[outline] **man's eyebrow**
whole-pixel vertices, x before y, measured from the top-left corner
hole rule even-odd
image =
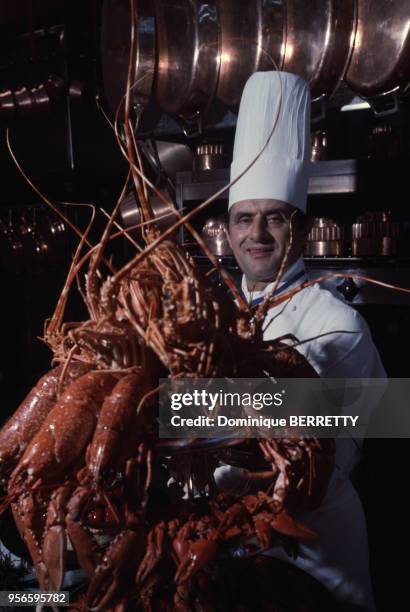
[[[242,211],[238,211],[233,213],[233,219],[237,219],[241,217],[242,216],[255,216],[259,211],[255,212],[254,210],[244,210]],[[283,207],[284,208],[276,209],[278,208],[268,210],[263,212],[262,215],[263,216],[275,214],[279,214],[287,216],[287,209]]]
[[[268,214],[287,214],[287,210],[285,208],[281,208],[279,209],[275,209],[269,210],[264,213],[265,215]]]
[[[252,210],[241,210],[243,211],[238,211],[233,213],[233,219],[236,219],[241,217],[242,216],[255,216],[256,212]]]

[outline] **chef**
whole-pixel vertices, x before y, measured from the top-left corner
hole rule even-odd
[[[243,273],[242,290],[249,303],[255,305],[274,290],[276,296],[299,285],[307,279],[302,252],[309,224],[305,215],[310,162],[310,95],[307,83],[297,76],[282,72],[253,73],[244,88],[238,117],[231,170],[231,181],[239,176],[259,154],[257,160],[229,190],[229,240],[236,259]],[[279,547],[270,550],[268,554],[295,564],[318,579],[342,602],[358,605],[368,610],[375,610],[370,579],[366,526],[362,504],[348,476],[360,457],[361,440],[343,439],[336,442],[336,465],[324,500],[319,508],[303,515],[303,520],[319,534],[318,541],[300,544],[298,559],[293,560]],[[352,307],[317,284],[307,288],[269,311],[264,323],[264,340],[270,340],[291,333],[301,342],[315,338],[297,347],[322,378],[379,378],[379,384],[362,386],[360,404],[363,410],[371,413],[384,390],[385,372],[365,321]],[[215,471],[215,478],[220,490],[244,495],[249,479],[247,470],[224,464]],[[286,262],[281,278],[277,280],[282,261]]]

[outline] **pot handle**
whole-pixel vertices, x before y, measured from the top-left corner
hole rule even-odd
[[[396,113],[399,109],[399,101],[398,96],[400,91],[400,87],[396,87],[396,88],[390,91],[378,96],[366,98],[365,99],[370,106],[375,116],[379,117],[383,117],[391,115]]]
[[[202,135],[202,115],[198,110],[193,116],[188,119],[179,119],[183,133],[188,139],[192,139]]]

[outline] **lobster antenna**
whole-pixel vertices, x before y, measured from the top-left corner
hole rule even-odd
[[[113,225],[123,233],[123,235],[138,251],[142,251],[142,249],[138,243],[129,235],[128,230],[128,229],[122,227],[119,223],[114,220]],[[107,212],[104,208],[100,207],[99,209],[100,211],[106,218],[111,219],[112,215]],[[137,226],[133,226],[134,230],[136,228],[134,227],[139,227],[143,224],[138,224]]]
[[[74,204],[77,206],[90,207],[92,211],[91,217],[85,231],[81,236],[80,242],[77,246],[65,283],[52,316],[48,323],[46,320],[44,335],[45,339],[55,335],[56,331],[60,326],[63,318],[69,292],[73,281],[77,273],[77,264],[82,250],[92,226],[95,218],[95,207],[90,204]]]
[[[130,122],[130,98],[133,67],[133,60],[136,50],[136,7],[135,0],[131,0],[131,11],[130,50],[128,66],[126,93],[125,95],[124,122],[124,131],[129,159],[132,160],[131,167],[132,175],[139,199],[141,205],[143,221],[152,219],[153,215],[148,199],[145,196],[145,189],[140,188],[142,185],[139,173],[135,172],[136,167],[135,160],[135,151],[133,148],[133,138],[132,140],[133,129]],[[140,107],[137,118],[137,126],[141,115],[142,107]],[[146,237],[149,238],[149,231]],[[143,232],[144,237],[145,239],[145,232]]]
[[[98,243],[97,248],[93,253],[90,262],[89,272],[86,275],[86,291],[90,304],[91,314],[93,319],[97,318],[100,311],[99,297],[97,275],[97,270],[102,257],[102,255],[107,244],[110,232],[120,205],[124,198],[129,181],[130,176],[130,172],[129,170],[122,189],[106,226],[99,244]]]
[[[271,296],[266,305],[267,309],[275,305],[277,305],[289,299],[304,289],[315,284],[332,280],[336,278],[359,280],[368,282],[372,284],[403,293],[410,294],[410,288],[404,288],[368,277],[364,275],[356,274],[331,273],[326,275],[321,276],[315,279],[309,280],[302,283],[298,286],[279,296]]]

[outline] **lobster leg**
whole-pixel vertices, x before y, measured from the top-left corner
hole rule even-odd
[[[290,487],[290,480],[288,474],[288,470],[290,466],[290,461],[283,455],[279,451],[277,443],[275,440],[261,440],[259,443],[267,461],[273,462],[273,469],[277,469],[279,473],[273,487],[273,499],[272,504],[276,506],[276,511],[280,511],[283,508],[286,497]]]
[[[104,612],[116,603],[118,597],[123,591],[127,584],[131,581],[137,570],[141,559],[141,554],[145,547],[145,531],[141,528],[137,530],[133,530],[127,529],[121,532],[112,542],[106,550],[101,563],[96,569],[95,574],[90,583],[87,594],[87,604],[89,608],[96,612]]]
[[[90,531],[84,526],[81,517],[85,504],[88,502],[90,495],[88,488],[81,486],[76,489],[67,505],[66,525],[69,538],[76,552],[77,558],[80,565],[89,578],[93,577],[96,568],[100,564],[102,556],[100,548],[93,538]]]
[[[166,534],[166,526],[164,521],[161,522],[151,529],[148,534],[147,541],[146,552],[138,569],[136,577],[136,583],[139,584],[143,583],[146,578],[150,575],[161,559],[164,551],[164,541]]]

